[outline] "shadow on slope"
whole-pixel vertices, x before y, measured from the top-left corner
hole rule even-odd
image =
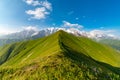
[[[120,75],[120,68],[111,66],[111,65],[101,62],[97,61],[93,59],[89,56],[87,56],[82,53],[77,52],[73,50],[69,47],[64,44],[63,42],[59,41],[61,48],[65,53],[65,56],[69,58],[71,58],[71,60],[73,60],[78,63],[81,62],[85,63],[89,66],[91,66],[88,68],[92,67],[90,68],[98,67],[104,70],[102,71],[105,72],[107,73],[108,72],[113,72],[117,74]],[[120,76],[119,76],[119,77],[120,77]]]

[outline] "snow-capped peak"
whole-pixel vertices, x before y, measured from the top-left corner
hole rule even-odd
[[[34,38],[38,38],[42,37],[47,36],[60,30],[63,30],[69,33],[73,34],[77,36],[84,36],[90,38],[98,39],[105,38],[114,38],[116,37],[112,34],[108,33],[108,31],[97,30],[93,30],[88,32],[83,30],[80,30],[76,28],[57,28],[53,27],[39,30],[35,27],[32,27],[30,26],[26,28],[22,31],[14,33],[4,36],[4,38],[8,38],[9,40],[9,38],[16,39],[21,39],[32,38],[30,37]]]

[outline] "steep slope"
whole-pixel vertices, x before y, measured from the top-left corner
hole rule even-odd
[[[53,53],[57,52],[58,50],[58,53],[60,49],[58,43],[58,34],[54,34],[53,36],[50,36],[43,38],[35,40],[28,41],[26,42],[22,42],[8,45],[6,48],[6,46],[4,47],[3,48],[0,53],[1,56],[2,54],[1,58],[5,59],[2,57],[6,56],[8,58],[3,61],[4,62],[7,60],[9,60],[9,65],[12,64],[18,64],[16,63],[21,61],[24,62],[23,60],[25,60],[25,61],[30,59],[30,60],[35,58],[37,57],[41,57],[41,56],[43,57],[47,55],[47,56],[52,54]]]
[[[67,33],[63,31],[59,31],[54,34],[50,35],[50,36],[39,39],[23,42],[12,44],[6,46],[1,49],[0,54],[0,64],[1,62],[0,70],[0,77],[1,79],[10,80],[19,79],[17,80],[33,79],[37,80],[38,79],[47,80],[45,79],[71,80],[87,80],[92,79],[97,80],[95,79],[102,80],[113,80],[111,79],[119,80],[120,76],[119,77],[120,71],[119,72],[120,64],[120,54],[116,52],[116,51],[109,47],[95,42],[87,38],[83,37],[77,37],[73,35]]]
[[[119,60],[120,56],[120,53],[117,53],[116,51],[109,47],[95,42],[89,39],[84,37],[80,37],[80,38],[75,36],[71,36],[67,34],[65,34],[64,31],[62,35],[61,33],[61,42],[67,47],[74,50],[75,51],[79,53],[81,53],[85,54],[85,55],[90,57],[98,61],[107,63],[111,65],[116,67],[120,67],[120,58]],[[63,35],[65,36],[62,36]]]

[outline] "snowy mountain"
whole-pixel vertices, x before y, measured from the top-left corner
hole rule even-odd
[[[69,29],[63,28],[57,28],[51,27],[53,28],[48,28],[40,30],[37,30],[33,28],[34,29],[30,28],[32,29],[26,29],[22,31],[10,34],[6,35],[2,37],[0,37],[0,39],[27,39],[34,38],[38,38],[50,35],[50,34],[54,33],[59,30],[63,30],[69,33],[73,34],[77,36],[83,36],[94,39],[101,39],[106,38],[104,39],[108,38],[106,39],[110,38],[115,39],[116,37],[114,35],[105,33],[99,30],[94,30],[89,32],[81,30],[80,30],[73,28],[67,28]]]
[[[1,37],[3,39],[23,39],[31,37],[31,36],[37,32],[38,32],[38,30],[32,29],[23,29],[25,30],[14,33],[9,34]]]
[[[14,42],[23,41],[27,40],[34,39],[42,37],[47,36],[58,31],[59,30],[63,30],[71,34],[78,36],[83,36],[93,39],[97,40],[108,39],[119,39],[114,36],[114,35],[106,33],[102,31],[98,30],[93,30],[89,32],[83,30],[79,30],[74,28],[53,28],[55,27],[43,29],[39,30],[35,28],[30,27],[28,28],[27,28],[21,31],[14,33],[13,33],[0,37],[0,45],[2,45]]]

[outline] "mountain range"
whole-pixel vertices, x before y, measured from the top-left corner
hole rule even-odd
[[[17,32],[6,35],[0,37],[0,45],[3,45],[8,44],[13,42],[17,42],[27,40],[35,39],[47,36],[56,32],[60,30],[63,30],[69,33],[73,34],[77,36],[83,36],[93,39],[97,40],[106,39],[118,39],[114,36],[109,34],[106,34],[96,30],[89,32],[85,32],[87,31],[80,30],[73,28],[67,28],[69,29],[65,28],[56,28],[52,27],[54,28],[48,28],[39,30],[32,28],[30,30],[30,28],[22,30],[22,31]]]
[[[39,30],[31,28],[32,29],[25,29],[21,31],[17,32],[2,36],[3,37],[0,37],[2,39],[22,39],[35,37],[38,38],[42,37],[47,36],[60,30],[63,30],[69,33],[73,34],[77,36],[83,36],[91,38],[99,39],[100,38],[116,38],[112,35],[103,33],[97,30],[91,31],[92,32],[88,32],[81,30],[79,30],[75,28],[57,28],[51,27],[53,28],[48,28]]]
[[[72,34],[66,32],[62,30],[60,30],[48,36],[40,38],[33,40],[24,41],[11,44],[3,46],[0,50],[0,78],[4,80],[119,80],[120,78],[120,53],[115,50],[112,48],[106,45],[98,43],[93,40],[83,36],[76,36]]]

